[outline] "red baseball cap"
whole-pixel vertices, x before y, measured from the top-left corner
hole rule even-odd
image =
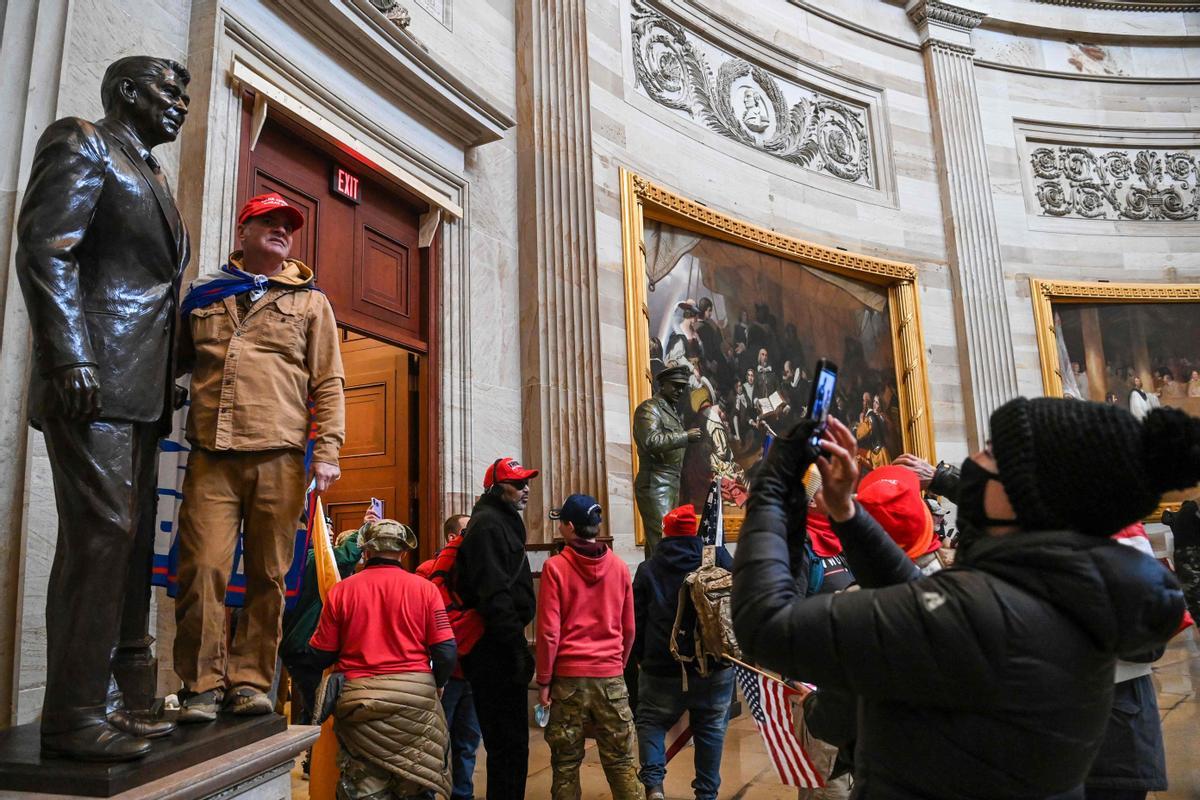
[[[292,206],[278,193],[270,192],[250,198],[241,209],[236,222],[241,225],[251,218],[269,213],[277,210],[282,211],[288,216],[292,223],[293,231],[301,228],[304,223],[304,216],[298,209]]]
[[[885,466],[873,470],[863,478],[858,487],[857,500],[909,557],[914,559],[938,549],[941,543],[934,534],[932,515],[922,497],[918,478],[914,472],[899,466]]]
[[[539,470],[525,468],[515,458],[505,457],[496,460],[486,471],[483,485],[485,490],[491,488],[495,483],[525,481],[539,476]]]
[[[663,537],[684,536],[696,536],[698,531],[698,518],[693,504],[686,504],[670,511],[663,518]]]

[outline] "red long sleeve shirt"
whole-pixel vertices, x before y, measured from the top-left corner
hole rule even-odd
[[[622,675],[633,645],[635,629],[632,584],[628,567],[611,550],[596,558],[585,556],[567,546],[562,553],[549,559],[542,570],[537,609],[536,676],[539,684],[549,684],[553,676],[574,677],[614,677]]]

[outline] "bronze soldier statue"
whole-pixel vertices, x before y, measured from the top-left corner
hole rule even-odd
[[[39,141],[18,223],[17,273],[29,313],[34,345],[28,409],[32,426],[43,431],[51,464],[59,523],[57,545],[47,593],[47,678],[41,729],[42,753],[92,761],[119,761],[140,758],[150,750],[149,737],[170,734],[174,723],[140,719],[122,711],[106,714],[106,697],[112,658],[127,605],[144,607],[156,505],[157,440],[168,431],[176,401],[172,362],[180,277],[190,255],[187,233],[152,148],[176,139],[187,114],[189,73],[181,64],[165,59],[134,55],[109,65],[100,90],[106,116],[95,122],[65,117],[49,126]]]
[[[635,411],[633,430],[639,461],[639,469],[634,483],[635,497],[645,536],[645,556],[649,560],[662,537],[662,518],[678,504],[682,467],[685,451],[689,443],[700,441],[702,434],[699,428],[685,429],[676,405],[687,388],[691,370],[685,366],[671,366],[655,375],[659,387],[656,395],[641,403]]]

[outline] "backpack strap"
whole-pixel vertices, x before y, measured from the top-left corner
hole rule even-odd
[[[702,554],[701,569],[714,567],[716,564],[716,545],[706,545],[703,547]]]

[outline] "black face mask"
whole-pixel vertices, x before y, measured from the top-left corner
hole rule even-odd
[[[999,475],[986,469],[970,458],[962,463],[958,491],[957,517],[960,530],[960,547],[986,535],[986,529],[993,526],[1005,526],[1018,524],[1017,519],[997,519],[989,517],[985,509],[985,497],[987,484],[991,481],[999,481]]]

